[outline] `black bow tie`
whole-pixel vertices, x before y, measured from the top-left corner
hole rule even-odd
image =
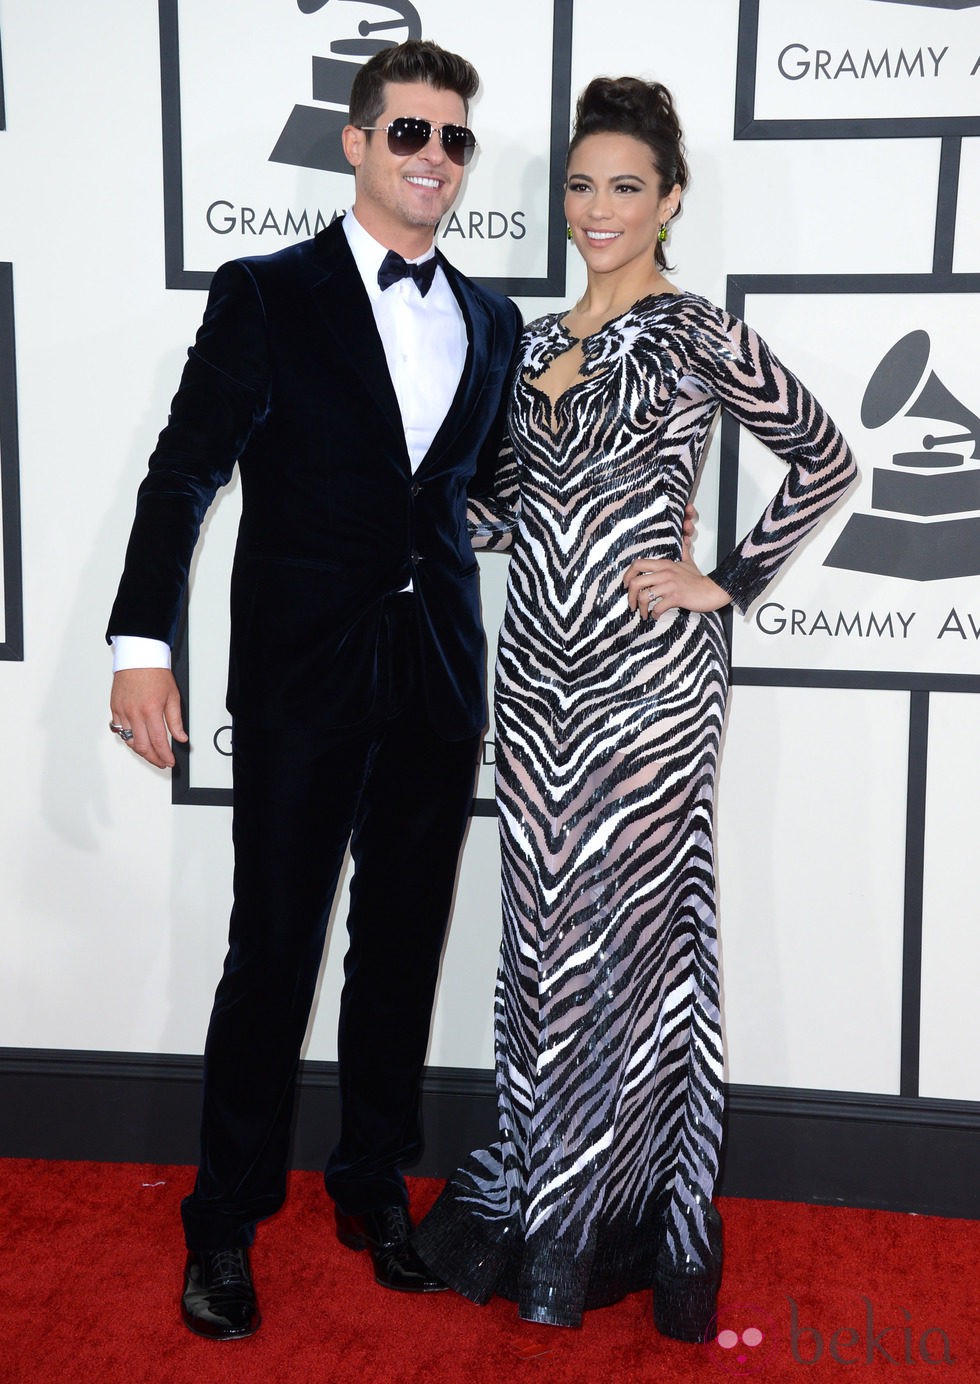
[[[378,283],[383,292],[394,283],[408,276],[414,279],[422,296],[426,295],[432,283],[436,265],[436,259],[434,255],[420,264],[409,264],[402,256],[392,250],[388,250],[378,272]]]

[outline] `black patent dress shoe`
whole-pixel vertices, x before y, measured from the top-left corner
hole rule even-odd
[[[447,1286],[427,1268],[410,1243],[413,1226],[407,1210],[400,1206],[385,1206],[370,1212],[350,1216],[336,1210],[337,1235],[342,1244],[355,1251],[369,1250],[374,1266],[376,1282],[381,1286],[398,1291],[420,1293],[444,1291]]]
[[[190,1252],[187,1261],[181,1307],[183,1321],[193,1333],[215,1340],[229,1340],[247,1337],[257,1330],[261,1321],[251,1275],[247,1247],[215,1251]]]

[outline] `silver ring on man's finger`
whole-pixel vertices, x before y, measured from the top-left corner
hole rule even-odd
[[[134,731],[130,728],[122,728],[119,732],[120,738],[127,743],[131,742],[134,738]]]

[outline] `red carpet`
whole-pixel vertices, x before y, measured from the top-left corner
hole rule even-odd
[[[0,1160],[0,1380],[5,1384],[293,1384],[498,1384],[653,1384],[750,1378],[762,1381],[933,1380],[980,1384],[980,1224],[859,1210],[728,1199],[722,1203],[727,1247],[720,1325],[738,1345],[684,1346],[656,1334],[646,1293],[588,1316],[581,1331],[521,1324],[512,1305],[500,1299],[480,1309],[448,1292],[421,1299],[381,1290],[372,1281],[369,1259],[338,1246],[318,1175],[294,1173],[287,1208],[261,1229],[252,1259],[265,1324],[250,1341],[217,1344],[194,1338],[179,1322],[176,1303],[183,1264],[178,1206],[193,1177],[187,1168]],[[413,1209],[420,1214],[436,1195],[436,1182],[414,1181]]]

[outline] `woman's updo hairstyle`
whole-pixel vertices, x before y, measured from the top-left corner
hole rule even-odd
[[[566,167],[579,143],[589,135],[611,133],[627,135],[647,144],[660,177],[660,195],[665,196],[676,184],[685,189],[689,176],[683,148],[683,136],[670,91],[660,83],[649,83],[634,77],[597,77],[591,81],[578,98]],[[660,269],[668,268],[662,245],[658,240],[655,253],[656,263]]]

